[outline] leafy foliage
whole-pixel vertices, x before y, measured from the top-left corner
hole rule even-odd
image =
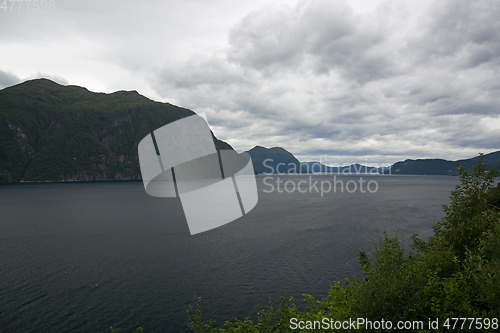
[[[474,172],[470,175],[460,166],[458,166],[461,182],[452,193],[452,202],[447,206],[443,207],[446,215],[442,220],[434,225],[435,239],[443,238],[446,244],[451,246],[456,254],[462,259],[464,259],[468,250],[474,250],[479,245],[480,237],[484,232],[488,232],[495,224],[495,214],[490,210],[494,207],[494,203],[490,202],[491,196],[495,194],[490,192],[496,176],[499,176],[497,171],[494,167],[490,172],[486,172],[484,163],[481,159],[474,169]]]
[[[365,277],[345,278],[343,284],[335,282],[324,299],[318,301],[309,295],[304,295],[304,301],[309,305],[303,310],[298,310],[293,299],[286,300],[281,297],[279,307],[275,309],[270,303],[265,309],[258,309],[257,316],[258,320],[255,324],[248,318],[243,321],[237,319],[225,323],[223,328],[215,328],[215,314],[206,323],[202,321],[199,304],[188,309],[189,327],[196,332],[301,332],[300,328],[291,330],[291,318],[301,321],[320,321],[324,318],[341,321],[351,318],[365,318],[372,321],[384,319],[394,322],[401,320],[421,321],[427,325],[429,318],[438,318],[441,323],[452,317],[479,318],[498,318],[500,314],[500,185],[493,187],[498,172],[496,168],[486,171],[484,161],[480,158],[471,175],[462,166],[458,167],[461,182],[451,194],[451,203],[443,207],[446,216],[433,225],[434,235],[424,242],[416,235],[410,236],[412,251],[406,254],[403,240],[395,233],[384,232],[379,238],[371,258],[365,253],[360,253],[359,261]],[[307,332],[328,332],[323,329],[308,329]]]

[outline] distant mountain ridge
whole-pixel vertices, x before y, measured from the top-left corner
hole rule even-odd
[[[84,88],[76,86],[63,86],[46,79],[35,79],[0,90],[0,182],[39,181],[86,181],[109,180],[128,180],[141,179],[137,148],[138,144],[143,137],[160,127],[181,118],[194,115],[193,111],[166,103],[155,102],[134,91],[120,91],[109,94],[91,92]],[[217,149],[233,149],[230,145],[213,137]]]
[[[270,174],[271,173],[292,174],[307,173],[307,171],[295,157],[293,154],[281,147],[266,148],[261,146],[257,146],[246,152],[251,156],[254,169],[258,174],[266,173]]]
[[[375,167],[365,166],[358,163],[346,166],[342,166],[334,167],[325,165],[319,162],[303,162],[302,165],[307,170],[312,173],[317,173],[340,174],[381,174],[385,173],[386,174],[390,172],[391,167]]]
[[[457,167],[457,163],[464,167],[467,171],[471,171],[477,163],[481,156],[476,156],[476,157],[454,161],[450,161],[442,159],[416,159],[418,160],[408,159],[402,162],[398,162],[393,165],[391,169],[391,174],[403,174],[426,175],[458,175]],[[497,165],[500,160],[500,151],[493,152],[483,155],[483,159],[486,165],[486,169],[488,170]]]
[[[373,167],[356,164],[334,167],[325,165],[319,162],[299,162],[293,154],[280,147],[266,148],[257,145],[248,152],[252,158],[255,170],[259,173],[304,174],[311,173],[346,174],[396,174],[419,175],[458,175],[457,163],[464,167],[467,171],[471,172],[481,156],[454,161],[450,161],[442,159],[420,159],[414,160],[410,159],[385,167]],[[482,156],[488,170],[497,165],[500,160],[500,151],[496,151]]]
[[[166,124],[188,116],[195,115],[193,111],[166,103],[155,102],[134,91],[120,91],[109,94],[91,92],[84,88],[76,86],[63,86],[46,79],[35,79],[0,90],[0,182],[39,181],[84,181],[141,179],[137,150],[138,143],[147,134]],[[257,146],[249,151],[256,173],[306,173],[310,172],[347,173],[385,173],[425,175],[457,175],[456,162],[460,163],[466,170],[472,170],[479,157],[454,161],[439,159],[410,159],[396,163],[390,167],[375,168],[358,164],[341,167],[330,167],[317,162],[300,163],[293,154],[281,147],[268,148]],[[483,156],[487,169],[497,165],[500,159],[500,150]],[[233,148],[228,144],[214,137],[215,146],[219,150]]]

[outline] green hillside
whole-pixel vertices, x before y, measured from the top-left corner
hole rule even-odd
[[[155,102],[134,91],[120,91],[109,94],[91,92],[84,88],[76,86],[63,86],[46,79],[36,79],[0,90],[0,182],[37,181],[83,181],[141,179],[137,148],[141,139],[153,130],[181,118],[195,114],[195,112],[166,103]],[[233,149],[226,143],[215,139],[216,147],[220,149]]]
[[[450,161],[442,159],[419,159],[415,160],[409,159],[402,162],[398,162],[393,165],[391,171],[392,174],[404,174],[427,175],[458,175],[457,164],[458,162],[466,171],[471,172],[480,159],[480,156],[477,157],[455,161]],[[500,159],[500,151],[498,151],[483,155],[483,160],[485,163],[487,169],[496,166]]]

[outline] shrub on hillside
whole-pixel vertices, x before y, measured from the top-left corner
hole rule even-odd
[[[320,322],[325,318],[342,321],[359,318],[365,318],[372,321],[381,320],[396,322],[400,320],[421,321],[427,325],[429,319],[439,319],[440,329],[452,331],[452,323],[448,318],[500,318],[500,186],[493,187],[495,179],[499,174],[496,168],[486,171],[484,162],[481,158],[471,174],[459,166],[460,184],[452,191],[450,204],[443,206],[445,217],[433,225],[434,235],[424,242],[415,235],[411,237],[412,252],[405,253],[403,241],[398,235],[386,232],[380,237],[370,259],[366,253],[361,253],[359,261],[365,278],[346,278],[343,285],[336,281],[323,300],[315,300],[311,295],[304,295],[307,306],[305,310],[299,311],[293,300],[281,299],[279,307],[275,309],[270,302],[267,308],[258,310],[258,320],[255,324],[249,319],[226,322],[224,328],[214,329],[215,318],[211,317],[207,324],[202,321],[199,305],[188,307],[189,327],[195,332],[281,332],[286,331],[301,332],[300,329],[291,330],[292,320],[299,321]],[[494,327],[488,319],[488,326],[475,322],[471,329],[483,332]],[[328,332],[320,328],[304,330],[308,332]]]

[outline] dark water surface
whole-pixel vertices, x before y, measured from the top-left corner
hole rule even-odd
[[[459,182],[458,177],[442,176],[362,176],[365,181],[376,180],[379,189],[374,193],[365,192],[341,193],[340,188],[321,197],[320,193],[278,192],[267,193],[271,188],[263,182],[263,176],[258,176],[259,202],[253,210],[242,218],[214,230],[191,236],[179,200],[170,198],[157,198],[146,195],[141,182],[57,183],[0,185],[0,332],[110,332],[109,327],[120,327],[127,333],[141,325],[145,332],[187,332],[186,310],[196,295],[201,297],[202,309],[208,313],[217,310],[218,322],[254,315],[256,305],[266,306],[269,297],[294,296],[300,305],[303,293],[307,293],[319,298],[325,295],[332,281],[341,280],[343,274],[356,275],[360,273],[357,262],[358,251],[370,251],[378,231],[399,229],[406,237],[416,232],[425,238],[432,234],[431,224],[444,216],[441,205],[449,203],[450,192]],[[309,192],[309,176],[281,176],[281,181],[298,183],[301,179],[307,182],[301,189]],[[337,180],[359,182],[359,176],[337,176]],[[312,180],[333,182],[333,176],[312,176]],[[276,185],[277,175],[265,182]]]

